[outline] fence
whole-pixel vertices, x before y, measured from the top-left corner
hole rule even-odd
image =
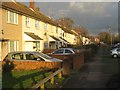
[[[54,84],[54,76],[57,75],[58,75],[58,78],[62,78],[62,73],[64,69],[62,68],[58,70],[44,79],[42,80],[38,83],[31,87],[33,89],[39,88],[40,86],[40,89],[44,90],[45,86],[44,88],[44,84],[50,80],[50,83],[53,84]]]

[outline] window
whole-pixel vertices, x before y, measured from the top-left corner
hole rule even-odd
[[[63,32],[63,38],[65,36]]]
[[[26,17],[26,21],[24,22],[26,22],[26,26],[29,27],[30,27],[30,18],[28,17]]]
[[[13,24],[18,24],[18,14],[10,11],[8,11],[7,14],[7,22]]]
[[[117,51],[120,52],[120,48],[118,48]]]
[[[14,24],[18,24],[18,14],[14,13],[14,19],[15,17],[14,21]]]
[[[13,52],[18,50],[18,41],[10,41],[8,44],[8,48],[9,52]]]
[[[48,26],[45,22],[44,29],[47,30],[48,28]]]
[[[72,54],[72,51],[66,49],[65,52],[66,53]]]
[[[12,55],[12,59],[14,59],[18,60],[23,59],[23,54],[19,53],[14,54]]]
[[[64,33],[65,38],[67,35],[67,33]]]
[[[58,33],[58,27],[56,27],[56,33]]]
[[[56,51],[55,50],[54,54],[63,54],[64,50],[65,49],[60,49]]]
[[[34,51],[40,51],[40,42],[39,41],[37,42],[33,42],[33,47]]]
[[[26,60],[37,60],[37,58],[32,54],[26,54]]]
[[[40,26],[39,21],[37,21],[36,19],[35,24],[36,29],[39,29]]]
[[[51,24],[51,31],[53,34],[53,26]]]
[[[10,44],[10,51],[14,51],[14,45],[15,47],[14,42],[15,41],[11,41]]]

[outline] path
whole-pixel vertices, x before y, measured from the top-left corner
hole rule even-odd
[[[103,48],[102,49],[100,48],[98,52],[94,58],[93,58],[91,62],[87,62],[83,68],[78,71],[80,72],[72,73],[70,76],[68,80],[63,86],[62,88],[116,88],[120,87],[117,85],[120,85],[118,81],[118,63],[118,59],[114,59],[110,57],[108,53],[110,52],[107,49]],[[113,76],[117,75],[116,77]]]

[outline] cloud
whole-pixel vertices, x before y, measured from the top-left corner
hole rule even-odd
[[[70,9],[80,12],[82,14],[96,15],[100,17],[104,17],[102,16],[107,17],[111,17],[111,15],[107,12],[109,11],[106,11],[109,5],[109,3],[100,3],[96,2],[98,3],[93,2],[95,3],[91,3],[85,2],[87,3],[83,2],[85,3],[81,2],[82,3],[74,2],[70,2],[70,3],[69,5]]]
[[[100,32],[105,30],[106,29],[107,30],[108,25],[111,25],[113,33],[114,32],[119,32],[117,31],[118,23],[118,3],[116,2],[75,2],[75,0],[71,1],[73,2],[53,2],[55,3],[48,2],[44,3],[44,2],[37,3],[38,7],[39,5],[41,9],[39,10],[42,12],[46,15],[49,15],[48,11],[49,13],[48,7],[50,7],[50,16],[56,19],[63,17],[69,17],[73,19],[76,25],[79,25],[84,27],[90,32],[88,33],[95,34],[96,34]],[[103,0],[99,0],[101,1]],[[104,27],[105,29],[103,29]]]

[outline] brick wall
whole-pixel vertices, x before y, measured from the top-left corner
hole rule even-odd
[[[46,53],[50,53],[54,51],[56,49],[44,49],[42,52],[46,54]]]
[[[61,67],[61,63],[59,62],[46,62],[38,61],[40,62],[36,61],[11,61],[8,63],[7,64],[4,60],[2,63],[2,65],[8,64],[9,66],[11,63],[12,62],[14,66],[14,69],[12,70],[31,70],[43,68],[60,68]]]

